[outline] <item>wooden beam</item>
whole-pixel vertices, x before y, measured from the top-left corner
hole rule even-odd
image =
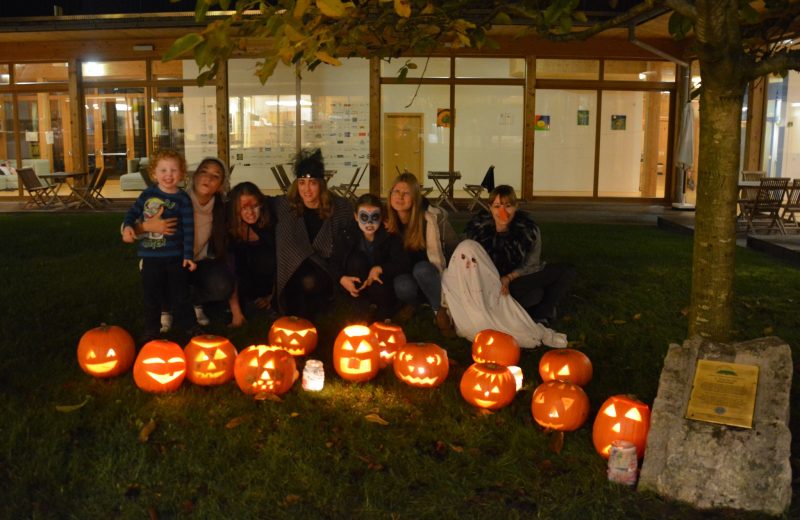
[[[381,64],[380,59],[374,57],[370,59],[370,69],[369,92],[370,104],[369,127],[369,182],[370,192],[374,194],[381,194],[381,113],[382,109],[381,102]]]
[[[524,93],[523,114],[523,155],[521,175],[522,182],[520,195],[522,200],[531,200],[533,196],[534,158],[534,146],[535,135],[533,122],[535,114],[535,96],[537,83],[535,65],[535,56],[531,55],[526,57],[526,84]]]
[[[226,61],[220,61],[216,81],[216,117],[217,153],[218,157],[230,168],[229,111],[228,76],[228,66]]]
[[[768,78],[762,77],[750,84],[748,88],[748,102],[747,119],[745,137],[745,148],[744,159],[741,170],[762,170],[763,150],[763,144],[765,124],[767,100],[767,88]]]

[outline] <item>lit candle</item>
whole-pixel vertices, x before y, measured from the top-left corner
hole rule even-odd
[[[324,385],[324,373],[323,364],[320,360],[310,359],[306,361],[303,371],[302,384],[303,389],[307,391],[321,391]]]

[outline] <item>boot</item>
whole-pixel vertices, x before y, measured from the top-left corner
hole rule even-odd
[[[436,312],[435,319],[435,323],[437,327],[444,336],[450,338],[456,336],[455,332],[453,328],[451,319],[447,310],[445,307],[440,307]]]

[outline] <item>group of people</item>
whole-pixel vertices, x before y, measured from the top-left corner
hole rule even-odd
[[[516,194],[511,186],[500,185],[489,194],[490,213],[478,213],[469,223],[460,242],[444,211],[428,203],[414,174],[401,173],[389,188],[386,205],[379,196],[367,193],[358,198],[354,206],[328,189],[321,150],[303,150],[294,158],[294,180],[283,196],[266,197],[255,184],[243,181],[228,191],[229,173],[224,161],[206,157],[180,189],[186,173],[185,159],[175,151],[160,150],[149,164],[155,185],[144,190],[127,213],[122,227],[123,241],[137,242],[144,296],[144,342],[173,327],[189,336],[199,333],[209,322],[202,305],[212,301],[228,302],[231,326],[238,326],[259,309],[283,315],[296,315],[313,319],[329,308],[337,294],[352,301],[357,317],[366,321],[389,319],[404,322],[416,312],[427,312],[443,333],[472,339],[477,331],[490,327],[513,334],[524,348],[544,344],[556,347],[566,346],[566,337],[549,328],[556,316],[556,307],[576,275],[572,265],[544,263],[541,259],[541,234],[529,214],[518,209]]]

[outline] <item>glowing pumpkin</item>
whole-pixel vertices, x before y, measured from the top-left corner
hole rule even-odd
[[[230,341],[224,337],[212,335],[201,335],[193,338],[184,349],[187,365],[187,378],[194,384],[205,386],[221,385],[231,380],[234,376],[234,367],[237,351]]]
[[[600,408],[595,419],[592,437],[595,448],[600,455],[607,459],[609,455],[611,444],[614,440],[626,440],[636,444],[637,456],[641,459],[644,455],[650,424],[650,410],[647,405],[631,396],[623,395],[615,395],[606,400]]]
[[[487,329],[477,333],[472,344],[472,354],[473,360],[477,363],[492,363],[507,366],[517,365],[520,358],[520,348],[518,343],[512,335],[491,329]]]
[[[564,349],[554,349],[549,351],[542,356],[539,365],[539,373],[543,381],[547,381],[558,380],[568,382],[581,386],[585,386],[592,378],[593,370],[592,364],[589,358],[582,351],[566,348]]]
[[[289,391],[295,381],[299,376],[294,358],[286,351],[275,346],[259,345],[253,345],[240,352],[236,358],[234,366],[234,373],[237,384],[244,393],[250,395],[266,393],[281,395]]]
[[[378,346],[378,340],[370,328],[364,325],[351,325],[346,327],[338,334],[333,347],[333,364],[336,371],[343,379],[356,382],[368,381],[376,376],[379,370],[380,352]]]
[[[135,343],[130,334],[122,328],[117,326],[111,326],[103,324],[84,333],[80,339],[77,350],[77,357],[81,369],[89,375],[100,378],[108,378],[117,376],[127,371],[133,364],[135,356]]]
[[[392,323],[387,319],[385,322],[374,322],[370,328],[378,340],[378,345],[380,353],[379,365],[382,369],[391,364],[396,354],[397,349],[406,344],[406,337],[401,326]]]
[[[469,404],[481,408],[496,410],[504,407],[511,403],[515,396],[517,389],[515,377],[507,367],[495,364],[481,364],[477,363],[472,365],[464,372],[460,384],[460,390],[463,397]]]
[[[179,388],[186,375],[186,362],[184,353],[180,346],[170,341],[162,339],[158,339],[149,342],[144,345],[137,356],[133,370],[135,384],[144,391],[155,393],[172,392]]]
[[[309,354],[316,349],[318,337],[317,330],[311,322],[303,318],[292,316],[285,316],[276,320],[271,327],[268,334],[268,343],[282,348],[294,356],[304,356]]]
[[[408,343],[397,350],[393,365],[395,374],[400,380],[411,386],[426,388],[437,387],[443,383],[449,373],[449,363],[447,352],[437,345],[429,343]]]
[[[589,400],[582,388],[575,384],[559,381],[550,381],[542,383],[534,392],[532,400],[531,411],[534,419],[541,427],[559,431],[573,431],[582,426],[588,416],[589,408]]]

